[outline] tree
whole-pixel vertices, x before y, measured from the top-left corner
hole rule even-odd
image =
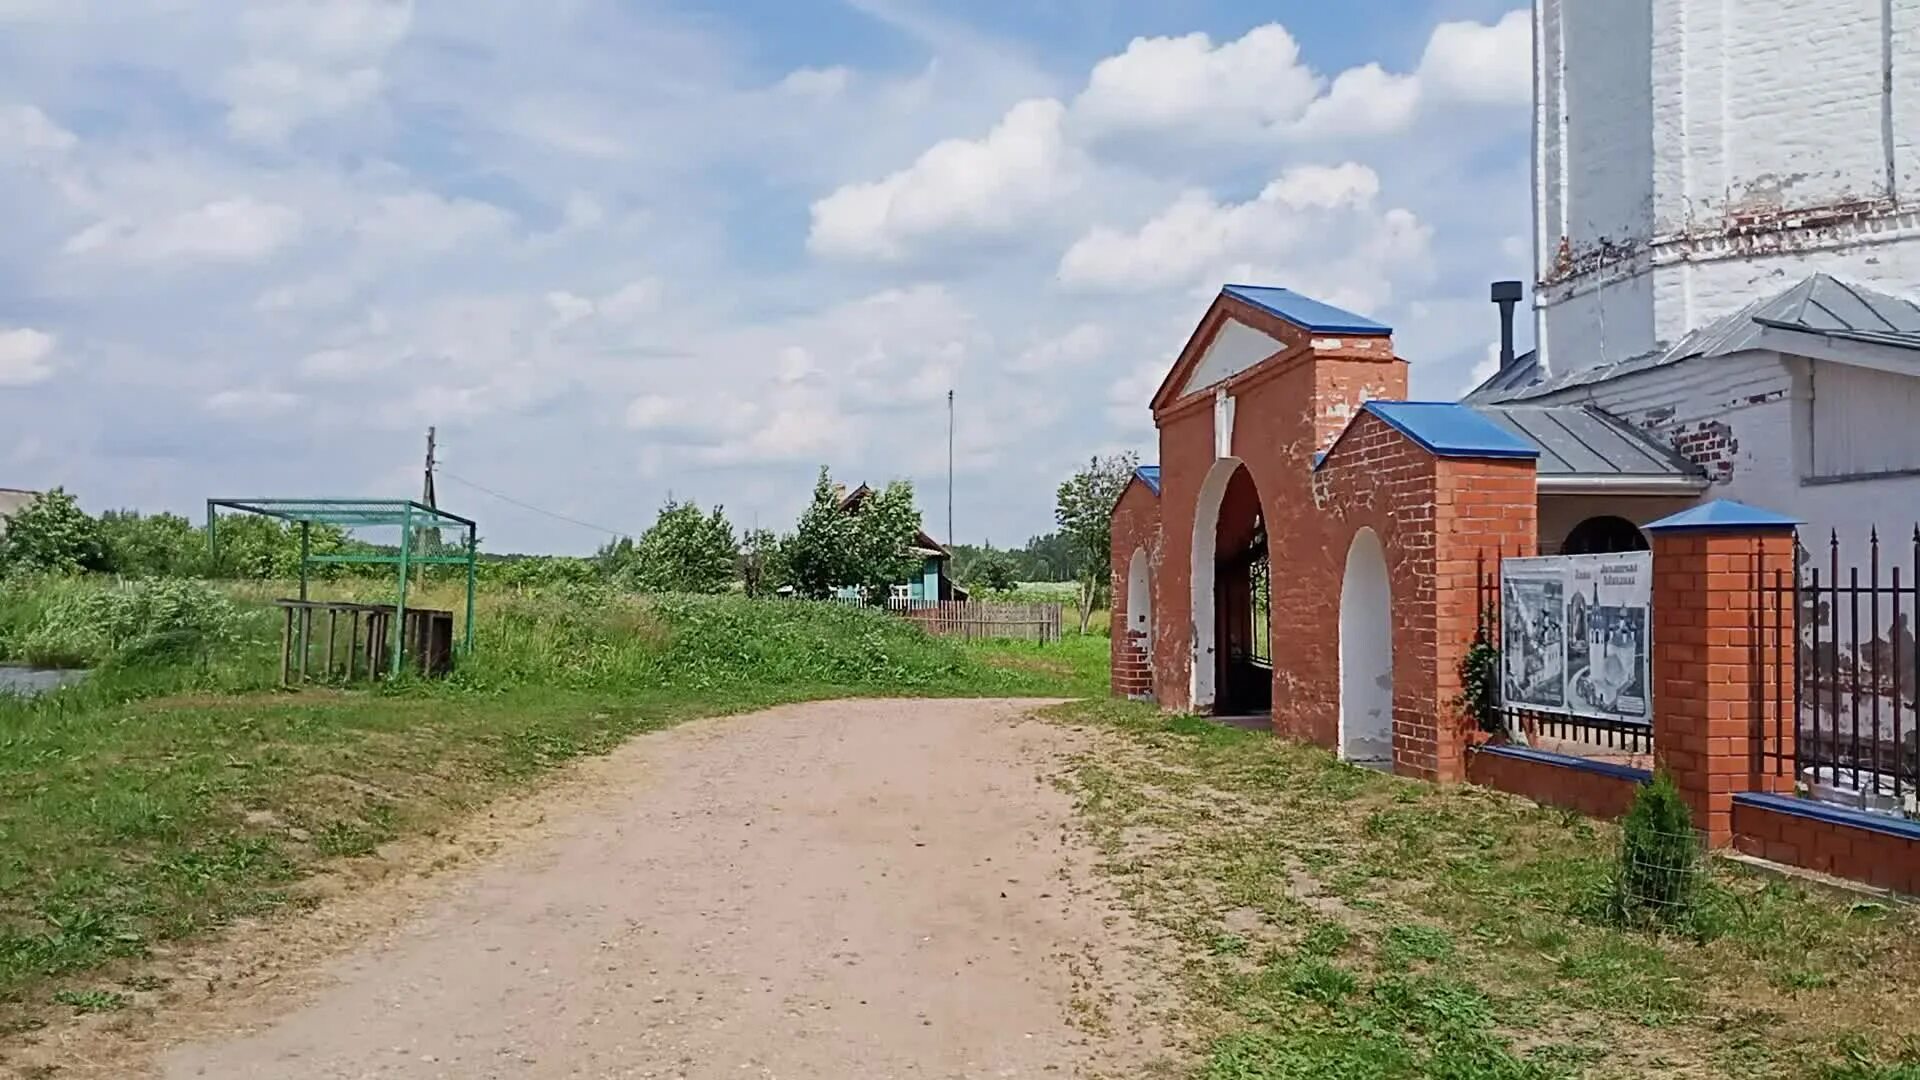
[[[32,500],[7,518],[6,531],[0,538],[0,570],[68,574],[109,569],[100,523],[80,509],[75,498],[59,487]]]
[[[1018,583],[1014,561],[1008,554],[989,548],[979,553],[970,563],[965,580],[972,584],[994,591],[1005,591],[1013,589]]]
[[[1127,453],[1091,458],[1088,465],[1059,486],[1056,503],[1056,519],[1072,560],[1072,572],[1079,585],[1078,604],[1081,633],[1086,633],[1101,585],[1107,580],[1111,559],[1111,520],[1113,509],[1138,465],[1137,454]]]
[[[106,511],[99,519],[108,566],[112,572],[129,577],[193,577],[203,575],[208,568],[207,543],[204,531],[181,516],[169,513],[143,515],[135,511]]]
[[[596,551],[594,559],[603,575],[610,579],[619,579],[630,577],[636,558],[634,540],[630,537],[622,536],[615,540],[610,540]]]
[[[633,583],[646,592],[725,593],[733,581],[740,550],[732,527],[717,505],[710,514],[702,514],[695,503],[667,500],[654,523],[633,546],[631,573]]]
[[[851,506],[845,506],[825,467],[821,468],[810,504],[801,517],[794,532],[781,543],[780,554],[789,582],[800,595],[818,599],[830,598],[842,587],[859,587],[870,597],[886,598],[892,585],[902,583],[918,574],[923,558],[912,550],[921,523],[910,484],[895,481],[880,491],[870,491]]]
[[[745,594],[752,599],[766,594],[786,576],[780,558],[781,544],[772,531],[764,528],[752,528],[743,535],[740,550],[739,571]]]
[[[905,583],[920,576],[926,557],[913,549],[921,528],[921,517],[915,505],[912,485],[903,481],[893,481],[882,490],[874,491],[846,512],[851,520],[851,579],[846,583],[862,588],[870,599],[885,601],[893,585]]]

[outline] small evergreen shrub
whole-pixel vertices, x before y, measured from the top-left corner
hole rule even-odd
[[[1699,842],[1694,832],[1689,809],[1671,776],[1663,771],[1639,790],[1622,824],[1622,845],[1612,904],[1616,916],[1624,922],[1678,924],[1690,917],[1698,903],[1703,866]]]

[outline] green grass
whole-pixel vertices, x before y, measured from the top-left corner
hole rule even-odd
[[[1616,828],[1491,792],[1403,780],[1345,766],[1320,750],[1108,699],[1058,707],[1052,718],[1119,734],[1097,742],[1063,781],[1073,791],[1106,870],[1137,914],[1177,946],[1167,966],[1181,988],[1203,1080],[1271,1080],[1296,1077],[1619,1078],[1653,1075],[1920,1079],[1920,1018],[1909,1001],[1920,980],[1920,910],[1750,874],[1731,864],[1718,865],[1704,887],[1701,911],[1682,932],[1657,933],[1620,927],[1607,906],[1618,837]]]
[[[446,681],[361,689],[271,690],[277,663],[277,623],[260,601],[282,590],[261,586],[234,589],[243,606],[241,641],[216,656],[175,657],[166,665],[110,657],[88,682],[34,700],[0,697],[0,1025],[54,1002],[106,1008],[85,979],[105,965],[137,978],[140,958],[159,944],[192,938],[241,918],[300,906],[302,881],[339,860],[366,857],[388,841],[435,832],[581,755],[605,753],[631,737],[686,720],[796,701],[849,696],[1069,696],[1104,693],[1106,640],[1074,636],[1056,645],[960,644],[930,638],[898,617],[844,606],[740,599],[631,598],[589,588],[489,594],[480,605],[479,652]],[[43,597],[0,594],[0,625],[28,626]],[[453,598],[429,592],[423,600],[444,606]],[[100,587],[52,582],[53,590]]]

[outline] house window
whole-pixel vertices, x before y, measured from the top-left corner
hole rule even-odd
[[[1920,472],[1920,426],[1913,421],[1920,412],[1920,378],[1842,364],[1814,362],[1809,368],[1806,479],[1811,482],[1838,482]]]
[[[896,602],[901,601],[907,601],[912,599],[912,586],[904,584],[896,584],[891,586],[891,599]]]

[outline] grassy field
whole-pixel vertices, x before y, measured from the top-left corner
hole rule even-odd
[[[1107,641],[1075,636],[1054,646],[994,642],[963,646],[928,638],[898,618],[845,606],[735,599],[632,598],[594,589],[487,595],[480,606],[479,651],[447,681],[365,689],[275,690],[278,621],[258,602],[284,591],[261,585],[239,590],[233,640],[215,655],[109,656],[88,682],[39,699],[0,698],[0,1028],[37,1023],[50,1002],[79,1009],[113,1009],[139,974],[138,958],[160,943],[192,938],[235,919],[300,904],[299,881],[393,839],[434,832],[579,755],[603,753],[636,734],[689,719],[795,701],[841,696],[996,695],[1072,697],[1105,693]],[[0,595],[0,646],[28,641],[26,630],[58,601],[46,592],[97,587],[55,582]],[[423,603],[455,607],[452,596],[429,592]]]
[[[1617,838],[1615,828],[1499,794],[1402,780],[1345,766],[1323,751],[1108,700],[1060,707],[1053,719],[1121,733],[1122,752],[1086,757],[1068,780],[1113,880],[1139,916],[1166,933],[1185,1000],[1177,1013],[1197,1038],[1201,1080],[1436,1077],[1530,1080],[1564,1077],[1809,1077],[1827,1080],[1920,1080],[1920,910],[1773,879],[1727,865],[1717,867],[1701,910],[1685,934],[1620,929],[1604,915]]]

